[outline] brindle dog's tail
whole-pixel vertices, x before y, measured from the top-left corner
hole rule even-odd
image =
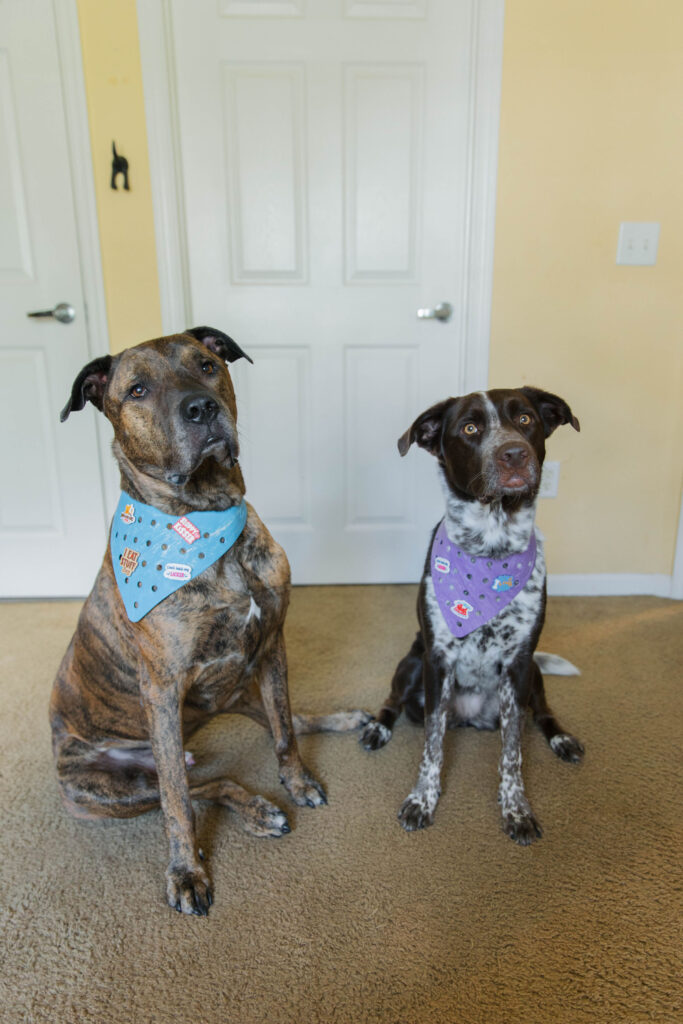
[[[300,735],[322,732],[344,732],[353,731],[367,724],[372,718],[371,714],[360,709],[338,712],[325,715],[311,715],[293,714],[292,718],[295,734]]]

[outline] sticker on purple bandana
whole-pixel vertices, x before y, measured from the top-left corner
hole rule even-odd
[[[492,584],[492,590],[499,592],[508,590],[514,587],[515,583],[514,576],[499,576],[495,578]]]
[[[536,538],[533,529],[527,550],[510,554],[501,559],[471,556],[451,541],[442,520],[436,531],[431,552],[431,576],[438,604],[451,633],[459,638],[465,636],[498,615],[520,592],[526,585],[533,572],[537,556]]]
[[[463,600],[461,600],[453,603],[451,607],[452,612],[462,619],[468,619],[471,613],[474,609],[469,603]]]

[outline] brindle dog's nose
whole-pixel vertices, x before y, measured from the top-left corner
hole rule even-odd
[[[181,403],[180,408],[180,413],[184,420],[191,423],[202,424],[209,423],[216,417],[218,410],[218,405],[211,396],[203,394],[194,394],[185,397]]]
[[[508,445],[500,449],[496,454],[497,461],[502,464],[511,469],[524,467],[529,460],[529,449],[521,445]]]

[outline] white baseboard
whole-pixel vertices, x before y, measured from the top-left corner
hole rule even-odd
[[[548,574],[548,592],[550,596],[610,596],[649,595],[661,597],[679,596],[674,594],[672,577],[665,574],[646,574],[615,573],[611,574]]]

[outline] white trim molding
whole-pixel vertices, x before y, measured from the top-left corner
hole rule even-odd
[[[681,596],[674,592],[673,578],[665,574],[634,574],[626,573],[604,574],[552,574],[548,576],[548,596],[614,596],[647,595],[667,598]]]
[[[181,151],[179,135],[173,30],[169,0],[137,0],[138,29],[141,58],[157,255],[162,325],[163,332],[168,334],[183,330],[193,321],[188,266]]]
[[[108,353],[110,347],[93,170],[91,143],[87,107],[79,22],[76,0],[53,0],[53,5],[66,124],[67,140],[80,265],[80,274],[85,305],[87,347],[91,358]],[[119,493],[118,473],[110,452],[111,428],[103,417],[97,417],[96,424],[100,476],[105,508],[105,530],[109,525],[109,509],[115,507]]]
[[[462,293],[461,336],[464,340],[462,353],[461,376],[465,391],[485,389],[488,385],[489,358],[493,280],[499,134],[503,58],[504,0],[473,0],[472,15],[470,92],[469,96],[467,198],[464,264],[466,275]]]
[[[671,597],[676,599],[683,600],[683,496],[682,494],[679,515],[677,538],[674,561],[673,572],[671,579]]]

